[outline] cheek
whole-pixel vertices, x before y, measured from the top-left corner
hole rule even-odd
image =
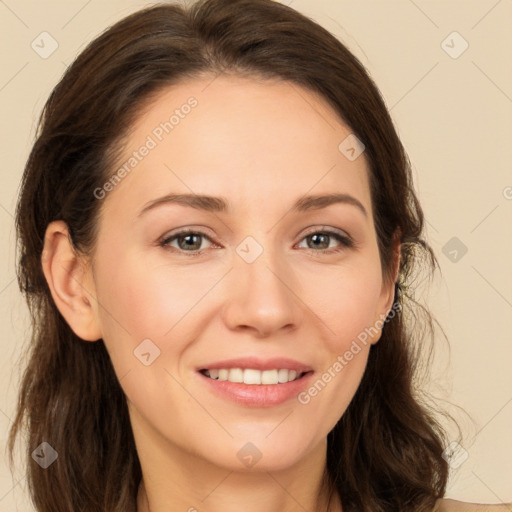
[[[375,264],[371,264],[342,268],[335,272],[327,270],[323,273],[317,272],[313,277],[304,275],[302,292],[305,303],[323,326],[325,335],[324,343],[328,343],[328,348],[332,355],[341,353],[348,349],[352,341],[359,337],[364,339],[364,333],[370,331],[378,318],[378,310],[382,284],[379,268],[375,269]]]
[[[174,271],[170,280],[170,272],[164,268],[154,268],[147,264],[142,264],[135,258],[125,257],[117,259],[113,252],[97,268],[99,315],[103,332],[103,338],[120,384],[129,402],[148,418],[153,414],[174,401],[183,413],[194,407],[189,398],[165,371],[175,374],[175,367],[190,339],[182,328],[192,316],[193,307],[204,292],[198,283],[187,283],[186,274]]]
[[[347,278],[343,283],[346,287],[334,289],[330,301],[323,301],[318,315],[329,328],[324,330],[325,335],[317,344],[318,350],[325,353],[324,363],[310,387],[298,396],[298,401],[308,411],[307,416],[310,430],[318,427],[313,418],[322,418],[321,425],[322,433],[326,435],[336,424],[347,409],[359,386],[365,370],[371,345],[371,338],[378,331],[372,331],[375,321],[375,310],[377,303],[378,289],[370,279],[365,285],[359,280],[351,286]]]
[[[103,307],[99,312],[103,323],[107,330],[112,326],[117,329],[122,328],[135,338],[161,338],[173,328],[177,321],[191,311],[209,285],[203,280],[194,280],[193,272],[181,271],[175,268],[172,272],[164,267],[153,267],[148,263],[133,258],[125,257],[117,263],[105,262],[102,268],[98,268],[97,279],[98,300]]]
[[[170,369],[178,363],[181,354],[195,337],[197,329],[208,315],[209,301],[213,300],[213,294],[209,295],[217,281],[222,277],[223,273],[197,271],[190,267],[169,266],[152,263],[149,258],[145,261],[126,251],[123,255],[115,253],[115,248],[103,250],[102,258],[98,255],[96,269],[98,311],[104,340],[118,375],[122,376],[135,367],[140,365],[134,354],[145,340],[149,340],[156,345],[155,353],[161,352],[151,366],[155,368],[164,364]]]
[[[367,266],[361,265],[356,268],[344,268],[338,272],[327,272],[324,276],[317,274],[314,280],[305,285],[304,292],[308,297],[305,301],[311,308],[319,319],[318,326],[322,325],[323,337],[318,342],[318,350],[325,351],[328,355],[324,360],[324,365],[313,383],[299,398],[299,402],[311,411],[312,415],[324,418],[329,430],[333,427],[345,411],[356,392],[365,370],[370,348],[371,337],[377,333],[375,326],[381,288],[380,268],[369,262]]]

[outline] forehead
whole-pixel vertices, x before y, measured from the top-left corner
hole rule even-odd
[[[351,161],[340,148],[352,131],[320,96],[291,83],[236,77],[219,76],[187,81],[170,87],[162,91],[146,104],[133,125],[113,173],[123,168],[123,178],[117,182],[107,197],[110,208],[122,203],[129,209],[136,208],[160,195],[173,193],[195,193],[227,197],[232,207],[247,205],[254,201],[265,204],[270,208],[296,201],[301,195],[339,192],[352,193],[371,211],[366,159],[363,155]]]

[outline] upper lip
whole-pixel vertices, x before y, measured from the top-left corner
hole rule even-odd
[[[299,373],[305,373],[313,370],[312,367],[301,362],[287,358],[277,357],[279,358],[262,359],[255,357],[244,357],[240,358],[218,361],[199,367],[198,370],[221,369],[239,368],[244,369],[256,369],[262,371],[266,370],[281,369],[295,370]]]

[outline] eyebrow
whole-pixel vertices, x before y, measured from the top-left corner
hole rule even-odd
[[[221,197],[215,197],[206,195],[190,194],[169,194],[151,201],[145,205],[138,215],[139,217],[158,206],[170,204],[176,204],[210,212],[227,212],[230,210],[228,201]],[[344,193],[332,193],[334,194],[304,196],[298,199],[292,207],[292,211],[297,212],[302,212],[322,209],[334,204],[342,203],[354,206],[368,218],[367,211],[361,202],[351,195]]]

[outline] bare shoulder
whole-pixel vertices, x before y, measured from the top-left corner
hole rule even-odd
[[[436,503],[435,508],[433,512],[512,512],[512,503],[504,504],[481,504],[471,503],[450,499],[439,499]]]

